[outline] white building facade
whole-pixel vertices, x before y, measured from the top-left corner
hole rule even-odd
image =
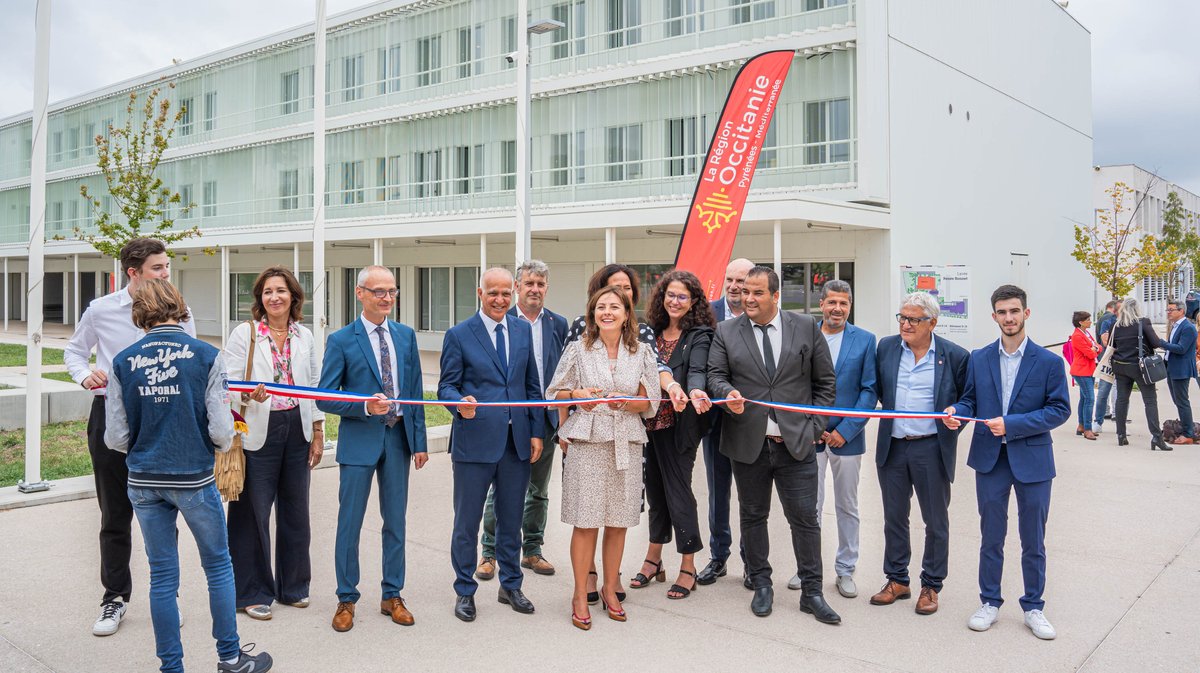
[[[855,322],[881,335],[894,333],[902,265],[962,265],[970,274],[961,344],[976,347],[995,337],[987,295],[1000,283],[1015,282],[1030,290],[1035,341],[1060,341],[1071,312],[1091,303],[1091,280],[1070,258],[1072,223],[1091,218],[1090,36],[1053,0],[603,0],[531,0],[531,18],[556,18],[566,28],[531,38],[531,159],[533,254],[552,266],[549,307],[573,317],[583,309],[586,278],[608,261],[630,264],[650,280],[670,266],[713,126],[738,66],[756,53],[784,48],[797,52],[747,202],[734,252],[780,270],[785,308],[816,313],[821,282],[842,277],[855,287]],[[421,348],[434,353],[446,328],[476,311],[474,290],[480,266],[514,263],[515,73],[504,57],[523,35],[510,3],[475,0],[387,0],[329,18],[326,69],[326,266],[330,328],[354,318],[354,274],[367,263],[394,267],[402,291],[396,318],[418,329]],[[204,334],[219,335],[248,315],[250,283],[269,263],[298,267],[306,287],[312,284],[312,182],[313,30],[311,23],[51,105],[48,140],[47,237],[45,291],[46,319],[73,323],[89,300],[107,289],[113,265],[73,236],[93,225],[79,185],[103,192],[92,138],[123,118],[126,96],[173,81],[167,97],[189,109],[159,170],[166,184],[197,205],[178,227],[199,226],[204,235],[179,247],[173,272]],[[5,262],[5,316],[23,318],[29,211],[30,115],[0,120],[0,255]]]
[[[1093,218],[1105,217],[1112,222],[1114,217],[1112,199],[1108,191],[1118,183],[1123,183],[1134,191],[1123,200],[1124,212],[1115,216],[1118,225],[1123,226],[1132,221],[1138,231],[1157,236],[1162,234],[1169,193],[1174,192],[1179,196],[1183,211],[1183,222],[1194,230],[1200,227],[1200,196],[1151,172],[1132,164],[1093,167]],[[1170,287],[1169,278],[1147,278],[1139,281],[1132,296],[1143,302],[1145,314],[1155,323],[1166,323],[1166,302],[1172,298],[1182,299],[1190,291],[1200,288],[1200,278],[1190,264],[1185,263],[1179,270],[1177,287]],[[1101,292],[1101,303],[1108,297]]]

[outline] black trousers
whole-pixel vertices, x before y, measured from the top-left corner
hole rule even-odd
[[[778,490],[780,503],[790,527],[792,546],[805,595],[822,595],[822,571],[820,529],[816,513],[818,478],[817,462],[814,453],[807,461],[799,462],[789,453],[784,445],[767,439],[757,460],[749,464],[731,461],[739,498],[741,534],[749,577],[754,588],[770,587],[772,583],[769,556],[768,516],[771,506],[772,485]]]
[[[911,558],[910,519],[911,498],[915,492],[925,526],[925,542],[922,562],[921,585],[940,592],[948,572],[949,507],[951,485],[942,462],[938,437],[934,436],[913,440],[892,437],[888,459],[884,465],[877,468],[882,495],[885,524],[885,550],[884,571],[887,579],[906,586],[910,584],[909,567]]]
[[[1149,430],[1152,437],[1157,438],[1161,437],[1161,429],[1155,384],[1143,381],[1140,369],[1137,363],[1123,363],[1114,361],[1113,366],[1116,381],[1117,395],[1115,406],[1117,434],[1123,436],[1127,434],[1127,419],[1132,387],[1136,383],[1142,398],[1145,409]]]
[[[703,545],[700,533],[696,501],[691,484],[697,453],[697,446],[681,453],[675,449],[675,427],[665,429],[648,432],[650,441],[644,448],[645,466],[645,489],[648,502],[649,542],[657,544],[666,544],[672,540],[672,528],[674,532],[677,551],[682,554],[692,554],[701,550]]]
[[[299,407],[288,410],[270,412],[265,442],[259,450],[246,452],[246,472],[243,491],[238,500],[230,503],[228,509],[229,548],[236,584],[236,607],[243,608],[253,605],[269,605],[273,602],[294,603],[309,596],[309,584],[311,579],[309,502],[310,472],[308,465],[309,442],[305,440]],[[276,520],[276,541],[272,548],[270,524],[273,506]],[[272,554],[274,558],[274,574],[272,570]]]
[[[1169,388],[1174,403],[1180,416],[1179,419],[1183,427],[1183,435],[1195,439],[1194,422],[1189,396],[1189,389],[1192,379],[1185,378],[1183,379],[1168,379]]]
[[[732,542],[732,533],[730,525],[730,502],[733,482],[731,460],[720,452],[721,420],[722,414],[717,412],[714,416],[710,431],[702,440],[703,451],[708,489],[708,519],[710,534],[709,540],[710,554],[712,560],[724,562],[729,558]],[[744,547],[739,540],[739,556],[745,561]]]
[[[133,517],[133,508],[128,496],[128,471],[126,465],[126,454],[108,449],[104,441],[106,425],[104,396],[96,396],[93,401],[88,423],[87,436],[101,518],[99,537],[101,583],[104,588],[103,602],[119,599],[130,601],[132,586],[130,568],[131,546],[131,525]]]

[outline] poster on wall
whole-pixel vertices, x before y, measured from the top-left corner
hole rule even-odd
[[[940,307],[940,316],[938,320],[937,333],[948,335],[970,335],[970,269],[964,265],[933,265],[911,266],[901,265],[900,270],[900,284],[902,295],[918,291],[928,292],[936,298]]]

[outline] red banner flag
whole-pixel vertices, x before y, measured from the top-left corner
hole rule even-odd
[[[681,238],[675,262],[675,267],[696,273],[709,300],[716,300],[722,293],[725,268],[729,261],[759,154],[795,52],[788,50],[766,52],[750,58],[739,71],[732,86],[708,149]]]

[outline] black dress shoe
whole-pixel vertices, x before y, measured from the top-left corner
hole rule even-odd
[[[716,582],[717,578],[724,577],[727,573],[727,566],[725,561],[712,559],[701,571],[696,577],[696,582],[701,585],[710,585]]]
[[[1118,446],[1125,446],[1129,444],[1129,441],[1126,435],[1120,435],[1120,433],[1117,437],[1117,442]]]
[[[748,570],[743,570],[743,585],[745,589],[749,590],[753,590],[754,588],[748,572]]]
[[[498,602],[502,604],[510,605],[514,611],[524,614],[532,614],[535,609],[533,604],[523,593],[520,589],[507,590],[501,587],[498,593]]]
[[[773,601],[773,588],[768,586],[759,588],[754,590],[754,596],[751,602],[751,610],[756,616],[765,617],[771,614]]]
[[[465,622],[471,622],[475,620],[476,616],[476,610],[474,596],[465,596],[461,595],[456,598],[454,613],[457,618]]]
[[[813,614],[817,621],[826,624],[841,624],[841,618],[828,604],[823,597],[823,595],[817,594],[814,595],[806,594],[801,597],[799,605],[802,613]]]

